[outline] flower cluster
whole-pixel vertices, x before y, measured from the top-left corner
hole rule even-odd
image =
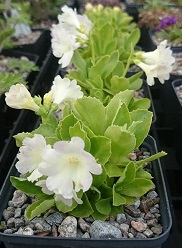
[[[142,81],[140,77],[143,73],[139,72],[129,78],[125,77],[129,67],[133,62],[145,71],[149,85],[154,85],[154,77],[158,77],[162,84],[168,78],[171,66],[174,61],[170,49],[166,47],[166,41],[160,44],[156,50],[148,53],[135,51],[134,48],[140,37],[139,29],[132,27],[130,31],[123,28],[123,21],[119,24],[121,28],[112,29],[120,18],[121,12],[116,9],[105,9],[97,11],[92,11],[88,14],[93,24],[84,16],[78,15],[72,10],[67,7],[63,7],[63,14],[59,16],[59,24],[54,26],[52,30],[52,43],[53,53],[62,59],[58,62],[65,66],[72,62],[75,68],[63,78],[59,75],[55,77],[50,91],[42,97],[38,96],[32,97],[25,86],[18,84],[11,87],[9,92],[5,93],[7,105],[14,108],[33,110],[40,119],[40,125],[30,133],[20,133],[15,135],[16,143],[20,148],[17,157],[16,169],[25,177],[11,177],[11,181],[14,186],[27,194],[35,195],[36,199],[26,211],[26,216],[31,219],[54,206],[63,213],[69,213],[78,217],[86,217],[91,216],[95,219],[105,219],[110,215],[122,212],[124,204],[133,204],[135,198],[139,198],[151,189],[155,187],[150,173],[144,170],[144,164],[167,154],[163,151],[138,161],[130,161],[130,154],[142,145],[149,132],[153,113],[148,110],[150,106],[150,100],[145,98],[141,99],[135,99],[135,90],[141,87]],[[81,45],[80,39],[88,42],[86,47]],[[131,19],[124,15],[125,19],[124,24],[129,23]],[[105,39],[104,33],[108,33],[109,39]],[[63,36],[66,31],[65,37],[60,40],[56,38]],[[73,42],[72,48],[66,46]],[[64,38],[69,35],[69,42]],[[108,13],[111,18],[108,20]]]
[[[158,31],[162,30],[160,29],[165,29],[174,25],[177,21],[177,19],[173,16],[169,17],[162,18],[162,19],[158,28]]]
[[[92,24],[89,20],[86,15],[80,15],[76,13],[76,10],[72,10],[72,9],[66,6],[62,7],[63,14],[58,16],[59,23],[57,24],[53,24],[51,31],[52,39],[52,50],[55,57],[62,58],[59,60],[59,64],[61,64],[63,68],[69,65],[70,62],[72,58],[74,51],[78,48],[86,45],[88,39],[88,35],[92,26]]]

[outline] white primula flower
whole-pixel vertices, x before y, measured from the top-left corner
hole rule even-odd
[[[175,59],[172,55],[172,50],[170,50],[170,46],[166,48],[167,42],[165,39],[164,41],[160,43],[156,50],[152,52],[142,52],[144,53],[139,52],[141,56],[141,57],[140,61],[136,60],[136,64],[144,71],[147,77],[147,82],[150,86],[154,85],[154,78],[158,78],[161,83],[163,84],[165,80],[168,80],[170,76],[170,72],[172,71],[172,65],[175,61]]]
[[[51,88],[53,103],[59,104],[58,105],[59,109],[61,109],[64,107],[64,103],[69,101],[78,99],[83,97],[83,91],[82,93],[81,88],[78,84],[77,86],[77,81],[75,80],[70,81],[68,78],[61,78],[61,76],[57,75],[59,76],[56,76],[53,82],[53,84]]]
[[[51,44],[53,55],[58,58],[60,58],[58,62],[58,63],[62,65],[62,69],[63,68],[69,65],[73,56],[75,50],[80,46],[78,42],[76,42],[76,35],[73,33],[67,31],[69,30],[64,29],[62,24],[55,24],[52,26],[51,33],[52,38],[51,40]]]
[[[91,173],[98,175],[102,173],[102,169],[101,165],[97,163],[94,157],[89,153],[84,150],[84,142],[81,138],[77,137],[72,137],[71,141],[59,141],[55,143],[53,149],[50,149],[43,153],[43,163],[40,164],[39,169],[40,173],[47,176],[46,183],[47,189],[55,193],[58,199],[62,197],[67,200],[71,199],[75,199],[79,204],[81,201],[77,196],[76,192],[78,192],[81,190],[84,192],[88,190],[91,187],[93,179]]]
[[[80,29],[84,29],[81,31],[84,31],[86,35],[87,34],[89,33],[92,26],[92,22],[89,20],[87,16],[83,14],[84,15],[77,14],[76,8],[75,10],[74,10],[65,5],[66,6],[63,6],[61,10],[64,12],[60,15],[58,15],[59,24],[60,23],[64,23],[70,26],[74,27],[79,30]]]
[[[40,107],[35,103],[31,95],[27,89],[23,84],[15,84],[17,85],[12,85],[9,90],[10,91],[5,93],[5,98],[6,104],[12,108],[19,109],[27,109],[32,110],[36,112],[38,111]]]
[[[33,138],[26,137],[23,141],[21,146],[17,155],[17,157],[19,161],[15,165],[18,171],[23,174],[30,173],[31,173],[29,177],[27,179],[32,182],[35,181],[43,175],[38,171],[38,168],[42,161],[42,155],[43,151],[51,149],[51,146],[46,144],[45,138],[41,135],[39,134],[35,134]]]

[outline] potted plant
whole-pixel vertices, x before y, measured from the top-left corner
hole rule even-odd
[[[17,146],[20,147],[15,166],[21,176],[13,174],[13,165],[11,173],[11,183],[19,190],[14,192],[14,197],[9,201],[14,205],[14,199],[29,199],[30,203],[25,212],[26,218],[19,218],[19,225],[6,215],[10,208],[2,209],[1,216],[5,217],[2,223],[4,233],[0,233],[0,238],[8,247],[8,243],[14,247],[25,244],[25,239],[33,247],[50,246],[54,247],[77,246],[120,247],[122,241],[123,247],[143,246],[160,247],[167,237],[171,226],[171,221],[169,207],[167,201],[163,178],[160,172],[159,179],[152,179],[161,171],[155,172],[155,166],[151,167],[151,162],[156,161],[167,153],[163,152],[149,152],[149,149],[140,150],[142,146],[146,148],[145,142],[149,132],[152,120],[152,112],[148,111],[149,99],[137,100],[134,96],[134,90],[125,86],[125,89],[119,90],[120,74],[115,74],[115,80],[104,80],[107,73],[105,60],[110,59],[114,70],[117,64],[122,65],[117,52],[111,51],[104,57],[94,52],[95,46],[88,46],[83,42],[89,40],[88,36],[91,29],[90,24],[86,16],[78,16],[74,11],[63,7],[64,14],[59,18],[60,22],[58,27],[64,32],[65,41],[71,34],[74,42],[69,50],[64,51],[64,46],[58,45],[59,31],[53,41],[53,53],[60,58],[59,63],[66,66],[72,61],[86,72],[92,72],[92,82],[91,77],[78,81],[74,78],[56,76],[49,92],[42,97],[38,96],[33,97],[23,85],[19,84],[12,86],[6,94],[6,104],[12,107],[31,110],[39,116],[37,125],[33,131],[20,133],[15,136]],[[168,76],[171,66],[174,61],[171,50],[166,47],[166,43],[162,43],[153,53],[135,52],[132,46],[130,59],[146,72],[147,81],[151,86],[154,82],[154,77],[158,77],[162,83]],[[44,237],[32,236],[34,228],[21,226],[22,221],[28,225],[28,219],[33,220],[46,212],[48,218],[56,206],[59,221],[51,220],[55,230],[54,235],[59,235],[63,237]],[[144,200],[143,205],[144,215],[150,216],[146,202],[150,202],[150,206],[159,207],[157,193],[162,201],[160,207],[164,213],[160,223],[157,222],[157,227],[148,230],[146,221],[139,218],[139,200]],[[116,218],[122,217],[124,209],[135,215],[135,219],[130,219],[132,234],[127,235],[130,239],[126,239],[125,229],[121,235],[121,229],[117,227]],[[37,234],[43,235],[51,233],[53,236],[52,227],[44,229],[39,220],[36,224]],[[78,238],[75,228],[77,224],[76,216],[79,220],[79,227],[85,225],[85,236]],[[83,53],[89,49],[93,51],[96,67],[91,70],[90,58]],[[5,181],[0,198],[4,198],[6,194],[4,189],[9,187]],[[126,63],[121,70],[125,74],[130,63]],[[77,50],[82,45],[87,48],[82,53]],[[150,191],[151,199],[147,200],[145,193]],[[95,83],[102,82],[100,91]],[[98,232],[106,226],[108,227],[106,232]],[[125,80],[124,85],[130,85],[131,81]],[[63,225],[57,231],[58,222]],[[11,224],[18,229],[6,230],[11,228]],[[100,64],[101,71],[97,69],[99,60]],[[155,216],[159,221],[158,209]],[[157,183],[156,192],[152,191]],[[164,229],[161,235],[161,223]],[[21,91],[25,97],[21,99]],[[111,60],[114,53],[115,61]],[[98,82],[98,73],[100,73],[100,79]],[[88,224],[84,218],[93,224]],[[163,65],[159,73],[158,68]],[[27,194],[34,197],[27,198]],[[25,232],[31,236],[24,236]],[[141,234],[142,230],[148,232]]]
[[[151,36],[155,31],[159,30],[162,23],[162,19],[164,19],[163,23],[167,18],[174,17],[181,23],[181,9],[175,6],[171,6],[168,2],[159,0],[155,0],[157,1],[147,1],[143,8],[140,9],[139,13],[139,17],[138,24],[141,29],[142,35],[141,39],[141,43],[145,50],[148,51],[152,50],[156,48],[156,44],[151,40]]]

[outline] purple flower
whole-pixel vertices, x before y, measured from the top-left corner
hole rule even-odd
[[[177,21],[177,19],[173,16],[169,17],[166,17],[162,19],[160,24],[158,28],[158,32],[159,31],[162,29],[164,29],[175,24]]]

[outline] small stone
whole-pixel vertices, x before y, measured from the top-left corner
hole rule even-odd
[[[60,212],[56,212],[48,216],[45,220],[51,225],[56,224],[56,225],[60,225],[64,218],[63,214],[60,213]]]
[[[157,225],[153,227],[152,226],[151,230],[154,234],[159,235],[162,233],[162,226],[161,225]]]
[[[123,233],[128,233],[129,227],[129,225],[124,223],[123,223],[121,224],[120,225],[120,229],[122,232]]]
[[[16,208],[15,210],[14,217],[17,218],[21,217],[21,208]]]
[[[87,232],[83,234],[82,237],[83,238],[90,238],[89,232],[88,234]]]
[[[42,218],[36,217],[38,218],[33,218],[35,219],[31,220],[30,224],[32,225],[33,223],[34,227],[38,222],[43,228],[42,231],[51,232],[51,225],[50,225]]]
[[[91,238],[121,238],[122,236],[122,234],[120,230],[111,224],[110,223],[99,220],[97,220],[93,222],[90,228],[90,232]]]
[[[156,226],[158,222],[159,221],[155,218],[153,219],[147,220],[147,225],[150,227]]]
[[[128,238],[132,239],[133,237],[134,239],[134,235],[132,233],[128,233]]]
[[[43,226],[39,223],[35,223],[35,228],[36,230],[40,230],[43,231]]]
[[[155,205],[155,204],[159,202],[159,198],[152,199],[148,198],[144,199],[142,199],[140,206],[140,210],[146,213],[147,213],[149,209]]]
[[[144,239],[148,238],[142,233],[138,232],[137,232],[135,236],[135,238]]]
[[[134,205],[128,205],[126,206],[125,207],[125,212],[132,216],[132,217],[136,217],[135,218],[140,216],[141,211],[133,206]]]
[[[147,212],[144,217],[145,220],[147,220],[155,218],[154,214],[150,213],[152,212]]]
[[[13,196],[12,200],[10,202],[9,200],[9,205],[15,207],[20,207],[26,203],[28,199],[28,198],[24,193],[19,190],[15,190]]]
[[[4,209],[3,214],[4,220],[6,220],[6,221],[12,217],[14,217],[15,210],[14,207],[9,207],[6,209]]]
[[[158,197],[158,196],[157,192],[153,190],[154,191],[149,191],[146,196],[147,198],[154,199]]]
[[[153,233],[150,229],[146,229],[143,233],[147,238],[149,238],[153,237]]]
[[[147,224],[142,222],[132,221],[131,222],[131,226],[136,230],[139,232],[142,232],[146,230],[147,228]]]
[[[121,224],[125,222],[126,220],[126,216],[123,212],[123,214],[117,214],[116,219],[117,223]]]
[[[4,229],[4,234],[12,234],[13,233],[12,229],[6,229],[5,231]]]
[[[159,213],[160,212],[158,208],[154,207],[152,207],[151,209],[150,207],[150,211],[152,214]]]
[[[15,226],[15,219],[13,216],[11,219],[10,217],[7,221],[7,227],[10,228],[14,228]]]
[[[23,233],[21,234],[26,235],[34,235],[34,234],[33,230],[29,227],[25,227],[24,229],[23,227]]]
[[[134,199],[134,206],[137,210],[140,206],[140,199]]]
[[[93,217],[89,216],[91,217],[88,217],[84,218],[86,222],[93,223],[94,221]]]
[[[77,235],[77,222],[76,218],[72,216],[70,216],[66,217],[62,222],[60,226],[59,224],[58,230],[60,238],[61,237],[76,237]]]
[[[84,219],[80,218],[79,217],[78,222],[79,226],[82,231],[85,232],[89,232],[90,228],[90,225],[92,224],[88,224]]]
[[[15,224],[15,228],[17,228],[17,229],[21,227],[22,226],[24,226],[24,220],[21,218],[15,218],[14,223]]]
[[[53,224],[52,226],[52,230],[51,231],[52,235],[50,236],[57,237],[58,237],[58,230],[56,224]]]
[[[17,230],[19,231],[17,231],[13,234],[17,234],[22,235],[23,233],[23,228],[21,227]]]

